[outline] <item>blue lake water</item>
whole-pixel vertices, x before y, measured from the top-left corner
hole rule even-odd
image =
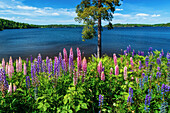
[[[19,57],[20,56],[25,59],[25,58],[31,56],[29,55],[33,55],[35,58],[40,52],[44,59],[45,56],[49,56],[53,58],[54,56],[58,56],[58,53],[63,51],[63,48],[67,48],[66,49],[69,55],[69,51],[70,47],[72,47],[75,55],[76,55],[76,48],[79,47],[81,51],[81,52],[85,52],[83,56],[91,56],[91,54],[96,53],[97,49],[97,38],[83,42],[81,36],[81,34],[82,28],[39,28],[37,29],[13,29],[5,30],[0,32],[0,59],[3,58],[8,59],[11,55],[14,59]],[[111,30],[108,30],[104,28],[102,34],[102,54],[106,54],[110,56],[114,53],[120,54],[122,49],[124,50],[129,45],[137,52],[138,50],[147,53],[149,47],[153,47],[153,50],[158,49],[156,50],[160,50],[162,49],[166,52],[170,51],[170,27],[142,27],[134,28],[136,27],[132,28],[115,28]]]

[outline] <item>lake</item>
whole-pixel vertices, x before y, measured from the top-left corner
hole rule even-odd
[[[40,52],[43,57],[48,56],[53,58],[54,56],[58,56],[58,53],[63,51],[63,48],[67,48],[66,49],[69,55],[70,46],[71,47],[73,48],[74,56],[76,56],[76,48],[79,47],[82,53],[83,51],[84,53],[83,57],[84,56],[88,57],[89,56],[97,51],[97,38],[90,40],[82,41],[81,34],[82,28],[38,28],[36,29],[11,29],[5,30],[0,32],[0,59],[4,58],[7,59],[11,56],[15,59],[19,57],[20,56],[24,59],[31,56],[32,54],[35,58]],[[114,53],[121,54],[121,49],[125,50],[128,45],[131,45],[132,49],[135,49],[136,53],[139,49],[139,51],[144,51],[146,55],[149,47],[153,47],[153,50],[158,49],[156,50],[160,50],[162,49],[166,52],[170,51],[170,27],[135,27],[133,28],[115,28],[111,30],[107,30],[106,28],[103,29],[102,36],[102,54],[106,54],[110,56]]]

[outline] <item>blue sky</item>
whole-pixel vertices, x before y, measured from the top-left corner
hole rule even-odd
[[[75,23],[74,19],[76,16],[75,9],[76,5],[80,3],[82,1],[80,0],[0,0],[0,18],[2,18],[16,21],[21,22],[33,24],[80,24],[76,22]],[[170,22],[170,0],[124,0],[122,5],[120,7],[116,7],[116,10],[114,14],[114,18],[112,22],[113,23],[124,23],[122,24],[130,23],[151,24],[162,23],[166,23]],[[103,21],[102,20],[103,25],[107,24],[107,22]]]

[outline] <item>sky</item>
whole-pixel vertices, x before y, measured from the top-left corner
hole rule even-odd
[[[77,22],[75,22],[74,18],[76,17],[75,8],[81,1],[82,0],[0,0],[0,18],[2,18],[16,21],[25,23],[41,25],[54,24],[80,24]],[[121,6],[117,7],[116,6],[116,11],[114,13],[114,17],[112,21],[113,24],[119,23],[126,24],[149,24],[166,23],[170,22],[170,0],[124,0]],[[102,22],[103,25],[105,25],[109,22],[103,21]]]

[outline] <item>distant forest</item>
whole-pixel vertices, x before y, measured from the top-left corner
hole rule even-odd
[[[64,27],[71,28],[82,27],[85,25],[73,25],[75,24],[63,25],[59,24],[58,26],[58,24],[46,25],[36,25],[24,23],[16,22],[10,20],[2,19],[0,17],[0,31],[2,31],[4,29],[19,29],[34,28],[60,28]],[[114,24],[113,27],[170,27],[170,23],[165,23],[167,24],[156,24],[152,25],[146,24]],[[108,27],[106,26],[108,25],[104,26],[104,27]]]

